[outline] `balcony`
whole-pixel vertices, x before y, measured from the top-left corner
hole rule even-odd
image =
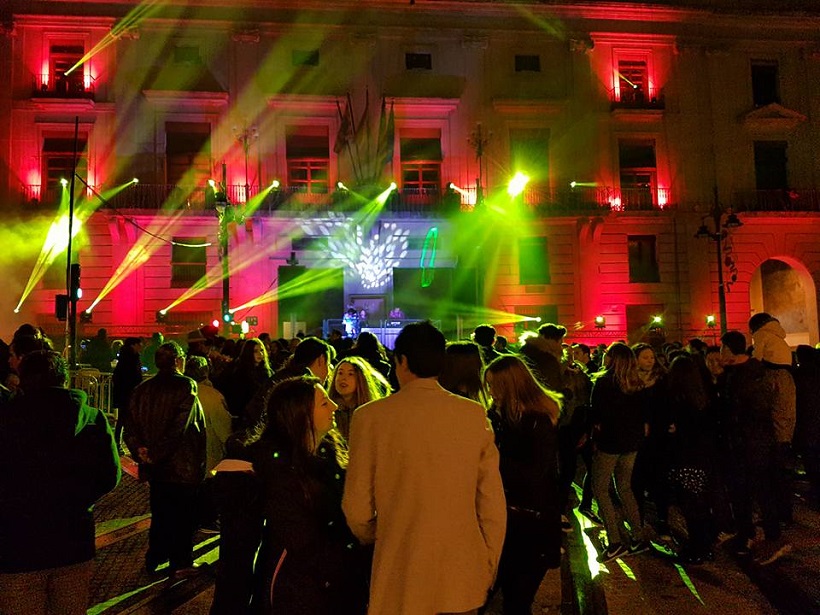
[[[664,189],[651,190],[642,188],[621,189],[596,186],[578,186],[574,188],[554,189],[542,187],[528,187],[522,195],[522,201],[534,216],[598,215],[610,212],[660,211],[671,207],[669,191]],[[80,186],[77,191],[81,198],[103,208],[149,210],[181,210],[193,212],[214,211],[215,195],[210,186],[184,186],[139,183],[125,187],[102,203]],[[356,192],[336,191],[329,193],[308,193],[302,187],[284,186],[266,191],[255,210],[260,213],[285,217],[295,214],[359,211],[365,203],[383,191],[384,187],[363,188]],[[442,192],[401,189],[390,195],[381,211],[402,217],[437,217],[475,210],[476,200],[475,187]],[[25,207],[57,209],[64,190],[61,186],[23,185],[20,190]],[[227,190],[229,200],[235,204],[244,204],[246,187],[242,185],[228,185]],[[505,187],[486,195],[485,203],[509,199]],[[247,186],[252,201],[260,193],[259,186]],[[804,208],[799,210],[818,210],[818,194],[812,193],[814,209]]]
[[[77,99],[95,100],[96,91],[94,79],[77,75],[77,78],[46,74],[42,74],[35,77],[32,86],[32,98]]]
[[[611,110],[625,109],[638,110],[663,110],[665,106],[664,93],[662,88],[653,87],[645,88],[641,87],[633,88],[622,86],[623,87],[610,89]]]
[[[794,189],[783,189],[781,190],[760,190],[736,192],[733,201],[733,210],[740,212],[820,212],[820,191],[813,189],[802,190]]]

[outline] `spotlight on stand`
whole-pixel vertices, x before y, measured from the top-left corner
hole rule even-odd
[[[67,179],[63,178],[60,179],[60,184],[61,184],[63,188],[67,187],[69,182],[68,181]]]
[[[597,315],[594,320],[595,326],[597,328],[602,329],[606,327],[606,320],[605,316],[601,315]]]
[[[714,314],[710,314],[705,317],[705,322],[707,327],[710,328],[714,328],[717,324],[715,315]]]
[[[166,321],[167,311],[168,310],[162,309],[155,312],[155,319],[156,323],[163,323]]]
[[[92,321],[92,312],[89,310],[85,310],[80,313],[80,321],[83,323],[91,323]]]
[[[651,317],[650,324],[650,330],[658,330],[662,329],[664,325],[664,321],[662,315],[655,315]]]

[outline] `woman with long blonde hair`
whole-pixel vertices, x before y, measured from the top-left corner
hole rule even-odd
[[[605,562],[625,555],[636,554],[648,549],[649,545],[643,538],[639,509],[631,487],[631,482],[636,455],[646,435],[644,407],[637,394],[645,387],[639,374],[635,353],[625,344],[617,342],[610,345],[604,358],[604,370],[596,376],[591,397],[591,410],[593,418],[593,440],[596,447],[593,463],[593,490],[598,501],[599,511],[607,531],[608,547],[598,558],[599,562]],[[630,529],[625,528],[624,519],[616,508],[610,495],[609,487],[613,479]]]
[[[492,361],[484,371],[484,382],[492,399],[489,415],[495,429],[500,458],[500,471],[507,501],[508,517],[505,540],[495,589],[502,590],[505,615],[529,613],[538,588],[547,570],[560,566],[561,529],[557,455],[557,423],[561,408],[561,397],[543,387],[523,360],[514,355],[504,355]]]
[[[338,406],[335,415],[337,429],[346,441],[349,437],[350,422],[354,411],[360,406],[371,401],[383,398],[390,392],[390,387],[385,377],[363,358],[351,356],[340,360],[334,369],[329,389],[329,396]]]

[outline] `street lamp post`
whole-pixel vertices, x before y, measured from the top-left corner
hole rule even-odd
[[[721,336],[727,332],[726,286],[724,279],[723,241],[728,237],[728,229],[737,228],[744,225],[732,211],[726,213],[720,204],[717,197],[717,189],[715,189],[714,205],[708,217],[713,218],[714,232],[710,231],[707,225],[702,222],[694,238],[703,239],[712,239],[716,244],[716,259],[718,278],[718,295],[720,319],[720,328]]]
[[[244,154],[244,160],[245,182],[244,186],[245,192],[245,204],[250,198],[249,165],[249,156],[250,144],[259,137],[258,129],[254,126],[250,126],[245,125],[241,130],[236,125],[232,128],[237,141],[241,144]]]
[[[478,176],[476,179],[476,207],[482,206],[484,202],[483,185],[483,180],[484,152],[492,137],[492,133],[483,133],[480,121],[476,126],[476,129],[469,135],[468,142],[475,153],[478,164]]]

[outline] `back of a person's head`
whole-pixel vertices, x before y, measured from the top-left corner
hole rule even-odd
[[[25,354],[18,368],[21,388],[26,392],[32,392],[47,387],[66,387],[68,382],[68,367],[66,362],[59,353],[48,350],[39,350]]]
[[[356,340],[355,347],[362,355],[373,356],[381,354],[380,342],[374,333],[365,331],[361,333]]]
[[[702,340],[698,338],[694,338],[689,340],[688,345],[694,352],[705,353],[708,348],[708,344]]]
[[[309,444],[314,433],[313,408],[315,401],[315,385],[320,383],[319,379],[312,376],[300,376],[286,379],[276,384],[270,392],[261,430],[261,439],[281,447],[288,456],[291,463],[298,464],[306,459],[309,453]]]
[[[721,336],[721,344],[727,348],[732,354],[737,356],[745,354],[747,349],[746,338],[742,332],[735,330],[731,330]]]
[[[753,334],[770,322],[777,320],[768,313],[764,312],[760,312],[751,316],[748,323],[749,330]]]
[[[691,354],[684,352],[677,356],[671,361],[667,377],[667,385],[670,396],[675,400],[686,401],[686,409],[703,410],[709,402],[703,370],[696,359]]]
[[[46,338],[38,337],[27,335],[21,335],[13,339],[10,345],[10,351],[19,359],[33,352],[42,351],[49,351],[53,350],[50,341]]]
[[[446,341],[443,333],[439,330],[429,321],[410,323],[404,327],[397,337],[395,342],[394,351],[397,361],[401,356],[406,358],[410,372],[421,378],[427,378],[438,377],[442,370],[445,358],[445,351]]]
[[[13,340],[19,337],[33,337],[38,338],[42,337],[41,331],[35,325],[28,323],[24,323],[18,327],[13,336]]]
[[[128,337],[123,341],[121,350],[132,349],[139,345],[143,343],[142,338],[138,337]]]
[[[335,351],[328,343],[321,339],[316,337],[304,337],[296,347],[291,358],[291,365],[298,368],[302,368],[307,367],[319,358],[323,356],[328,356],[331,360],[335,355]]]
[[[491,346],[496,338],[496,330],[491,324],[481,324],[476,327],[473,334],[474,341],[481,346]]]
[[[197,382],[201,382],[209,378],[209,364],[207,358],[196,355],[189,358],[186,362],[184,374]]]
[[[548,340],[559,341],[567,334],[567,330],[564,326],[551,323],[545,323],[538,328],[538,334]]]
[[[542,412],[548,414],[553,422],[557,421],[560,409],[560,396],[545,389],[537,380],[528,365],[517,355],[503,355],[489,363],[484,372],[483,380],[488,387],[497,411],[509,420],[517,423],[525,412]]]
[[[174,371],[176,367],[176,363],[177,359],[186,356],[181,346],[177,342],[172,341],[161,344],[155,354],[155,364],[158,370],[164,372]]]
[[[445,361],[439,377],[439,382],[442,387],[451,392],[465,395],[477,401],[484,401],[484,389],[481,378],[481,374],[484,367],[482,355],[478,344],[470,341],[459,341],[447,344],[445,351]]]

